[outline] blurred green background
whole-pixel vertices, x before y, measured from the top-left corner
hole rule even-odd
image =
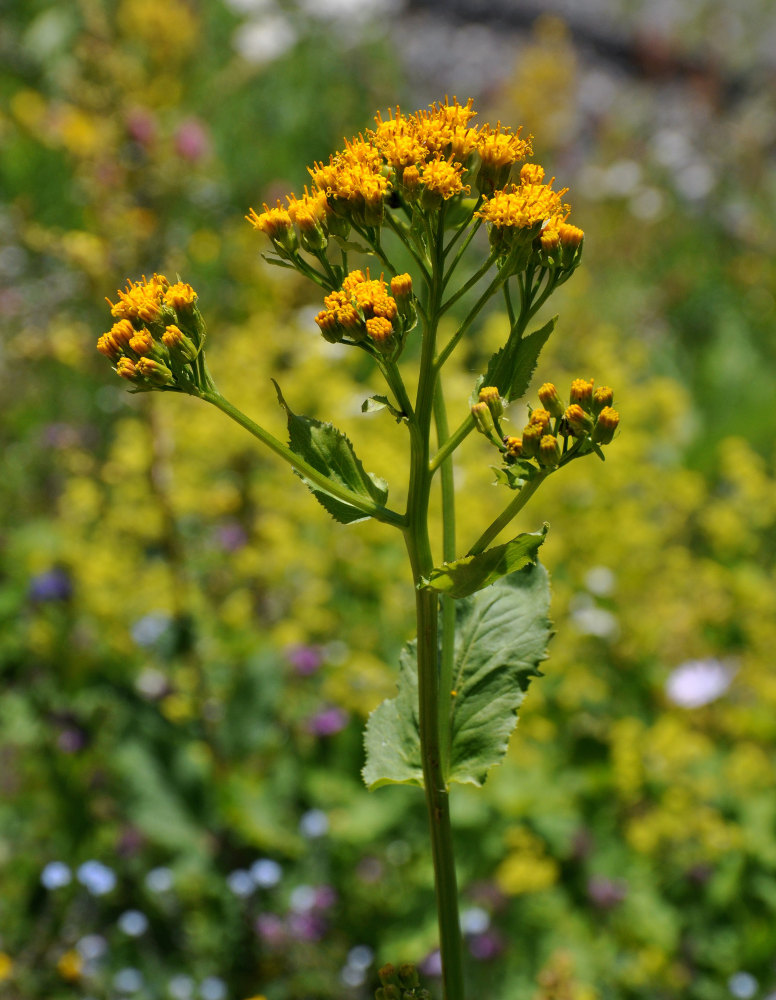
[[[536,158],[565,186],[586,239],[585,264],[551,304],[562,319],[536,382],[584,376],[614,386],[622,425],[605,465],[590,460],[553,479],[522,516],[521,530],[553,524],[542,554],[553,575],[556,631],[544,679],[533,684],[506,762],[482,792],[455,789],[454,806],[471,997],[491,1000],[744,1000],[776,997],[776,650],[775,305],[776,13],[766,1],[568,5],[402,3],[398,0],[71,0],[7,0],[0,8],[0,510],[0,996],[5,1000],[247,1000],[367,1000],[381,962],[415,960],[438,992],[432,888],[422,796],[401,787],[368,794],[359,781],[365,715],[393,690],[397,650],[413,629],[411,588],[398,540],[381,525],[335,526],[288,471],[221,416],[189,398],[128,395],[93,346],[111,320],[104,299],[128,278],[160,270],[194,284],[210,329],[210,366],[224,394],[283,436],[270,374],[297,411],[326,417],[349,431],[367,467],[387,474],[401,494],[402,433],[385,414],[360,415],[374,375],[317,336],[317,290],[264,264],[244,212],[306,183],[305,167],[369,124],[378,107],[420,108],[447,94],[475,98],[481,119],[524,125],[535,137]],[[491,483],[488,448],[470,440],[460,462],[462,539],[474,537],[503,500]],[[447,404],[464,412],[473,377],[504,332],[496,309],[462,350]]]

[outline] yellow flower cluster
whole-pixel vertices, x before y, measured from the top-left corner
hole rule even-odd
[[[505,438],[503,444],[504,457],[508,465],[518,460],[537,460],[540,466],[552,469],[559,464],[570,437],[587,438],[596,446],[610,443],[619,424],[619,414],[612,408],[613,392],[607,385],[594,389],[594,380],[576,379],[571,382],[568,405],[562,401],[554,384],[545,382],[538,391],[541,407],[532,410],[521,437],[511,436]],[[559,437],[565,439],[565,447],[561,449]]]
[[[409,274],[395,276],[391,281],[390,289],[393,294],[389,294],[384,278],[371,279],[367,268],[366,276],[360,269],[349,273],[343,282],[342,289],[328,294],[324,300],[325,308],[316,315],[315,319],[325,339],[331,342],[365,343],[374,347],[381,353],[390,354],[408,328],[404,320],[410,316],[405,307],[410,306],[412,283]]]
[[[203,331],[196,305],[197,295],[191,286],[183,282],[172,283],[163,275],[155,274],[149,279],[144,278],[139,282],[128,281],[126,289],[117,291],[118,298],[115,303],[108,300],[115,322],[109,331],[101,335],[97,342],[97,350],[116,363],[116,372],[121,377],[145,387],[173,385],[183,369],[196,359],[202,344]]]
[[[557,192],[552,189],[554,178],[546,184],[524,180],[521,173],[521,183],[496,192],[476,214],[484,220],[499,228],[506,227],[524,229],[530,229],[547,221],[554,226],[557,220],[568,214],[569,208],[560,201],[568,189],[563,189]]]
[[[265,205],[262,214],[251,209],[246,219],[258,230],[269,236],[279,247],[291,252],[296,246],[293,224],[303,233],[315,227],[332,225],[332,215],[359,225],[376,226],[382,222],[386,199],[395,194],[411,203],[418,199],[425,210],[434,210],[444,201],[471,192],[472,184],[488,199],[478,215],[495,227],[531,228],[545,222],[555,234],[570,210],[560,201],[566,190],[552,191],[552,182],[543,184],[544,170],[535,164],[524,165],[520,185],[504,188],[513,166],[532,154],[531,140],[501,125],[472,127],[470,121],[476,115],[470,98],[465,105],[447,100],[411,114],[403,114],[398,106],[386,119],[378,112],[375,127],[346,142],[344,149],[333,154],[327,163],[317,162],[309,169],[313,187],[301,200],[290,194],[288,210],[278,202],[276,209]]]

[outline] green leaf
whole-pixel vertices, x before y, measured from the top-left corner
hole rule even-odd
[[[452,562],[447,562],[432,571],[428,580],[424,580],[422,586],[444,593],[453,598],[461,599],[483,589],[502,577],[536,561],[539,548],[545,540],[549,525],[545,523],[541,530],[533,533],[522,533],[507,543],[489,549],[477,555],[466,556]]]
[[[394,698],[383,701],[369,716],[365,732],[366,763],[362,771],[365,784],[371,791],[385,784],[405,784],[423,786],[423,770],[420,746],[419,723],[417,660],[417,641],[413,640],[404,646],[400,655],[399,668],[398,695]]]
[[[448,780],[479,785],[485,782],[489,769],[501,762],[517,722],[517,713],[532,678],[541,675],[539,665],[546,657],[546,649],[552,634],[549,612],[550,594],[548,573],[540,563],[534,562],[521,570],[502,578],[490,587],[456,604],[455,658],[453,680],[456,693],[452,704],[450,766]]]
[[[548,573],[537,561],[496,581],[493,585],[457,602],[453,680],[455,695],[441,693],[451,699],[450,749],[448,781],[483,785],[489,769],[501,762],[517,720],[517,713],[532,677],[541,675],[539,664],[546,658],[546,648],[552,633],[548,616],[550,595]],[[423,785],[417,702],[418,689],[416,643],[406,644],[400,660],[399,695],[384,702],[369,716],[365,737],[367,760],[362,776],[370,789],[391,783]]]
[[[341,249],[347,252],[356,252],[366,254],[374,254],[374,250],[357,242],[347,240],[336,234],[331,234],[330,238],[333,238]]]
[[[295,269],[293,264],[277,256],[267,253],[262,252],[261,255],[265,262],[271,265],[291,269]]]
[[[539,355],[545,344],[555,327],[558,317],[554,316],[542,327],[513,344],[508,344],[491,357],[485,378],[485,384],[497,386],[501,394],[510,402],[520,398],[524,395],[529,385],[537,364]]]
[[[377,412],[387,408],[398,423],[407,418],[404,413],[391,404],[390,400],[385,395],[374,395],[363,401],[361,408],[362,413],[368,413]]]
[[[309,417],[294,414],[286,402],[277,383],[273,380],[280,404],[287,413],[289,437],[289,446],[293,452],[322,474],[334,484],[346,488],[369,502],[384,505],[388,495],[387,483],[365,471],[348,438],[330,423],[325,423]],[[361,509],[334,496],[310,480],[301,473],[297,473],[320,503],[334,518],[342,523],[351,523],[369,517]]]

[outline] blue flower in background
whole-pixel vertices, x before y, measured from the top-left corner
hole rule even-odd
[[[73,595],[73,584],[69,573],[64,567],[56,566],[34,576],[30,581],[28,592],[29,599],[34,603],[55,602],[64,602],[70,600]]]

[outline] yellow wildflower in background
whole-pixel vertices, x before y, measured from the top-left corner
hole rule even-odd
[[[10,978],[13,972],[14,963],[10,956],[4,952],[0,952],[0,983]]]

